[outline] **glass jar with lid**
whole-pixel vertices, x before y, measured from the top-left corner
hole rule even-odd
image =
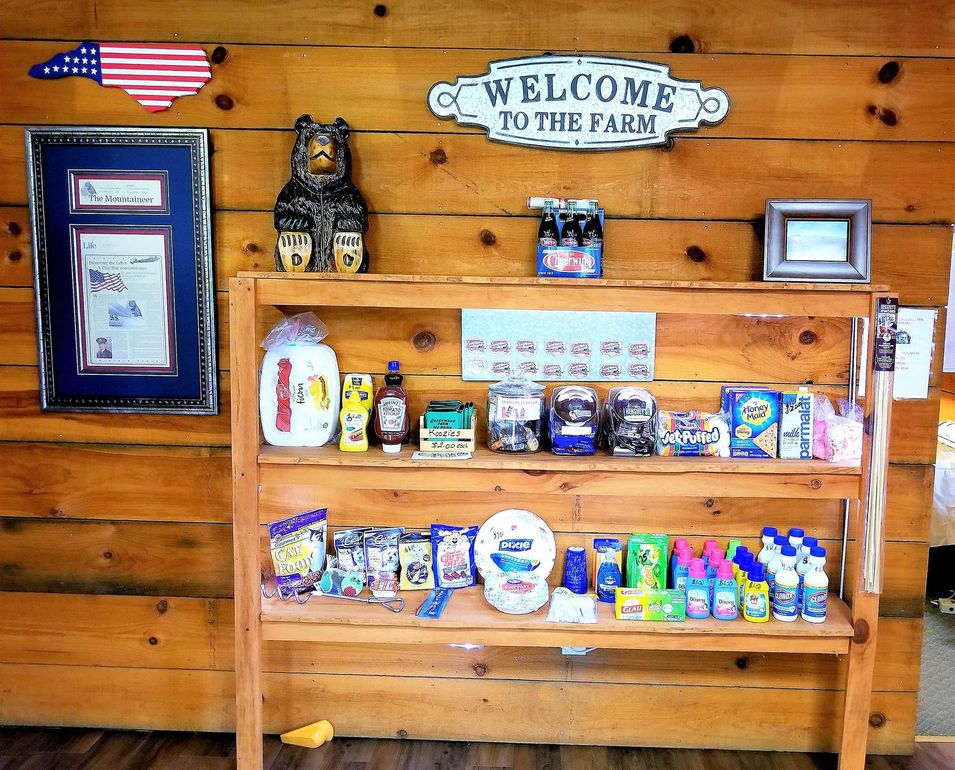
[[[487,408],[488,420],[488,434],[487,445],[492,451],[508,453],[532,453],[541,450],[541,433],[545,409],[544,386],[534,382],[523,376],[511,376],[489,387]]]

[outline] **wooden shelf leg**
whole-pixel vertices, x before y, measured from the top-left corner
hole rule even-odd
[[[259,559],[257,450],[259,444],[257,377],[254,281],[240,279],[230,281],[231,347],[232,376],[233,530],[235,597],[235,689],[237,760],[238,770],[261,770],[263,766],[263,731],[261,665],[261,575]]]
[[[853,598],[853,620],[855,635],[850,644],[849,660],[845,694],[844,713],[838,770],[864,770],[870,717],[871,692],[875,662],[877,631],[880,598],[877,594],[857,593]]]

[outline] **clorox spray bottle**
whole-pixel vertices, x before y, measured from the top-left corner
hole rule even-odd
[[[802,618],[808,622],[815,623],[821,623],[825,621],[827,616],[827,604],[829,588],[829,580],[825,572],[826,554],[825,548],[815,546],[811,551],[809,562],[810,570],[806,573],[803,583],[803,593]]]
[[[814,537],[806,535],[800,548],[797,553],[797,559],[796,570],[800,580],[797,596],[797,610],[802,611],[803,589],[803,580],[806,574],[811,568],[809,561],[811,549],[818,546],[818,540]]]
[[[766,577],[769,588],[770,598],[772,598],[774,587],[775,576],[780,567],[781,552],[783,547],[789,544],[788,538],[784,536],[775,536],[773,546],[773,552],[769,562],[766,565]]]
[[[773,617],[780,621],[789,622],[795,621],[798,616],[797,603],[797,597],[800,579],[795,569],[797,554],[795,547],[787,545],[782,547],[779,569],[776,574],[774,588],[772,596]]]
[[[778,530],[774,527],[764,527],[762,531],[762,539],[763,547],[759,552],[756,558],[759,563],[765,566],[770,562],[774,553],[774,540],[778,535]]]

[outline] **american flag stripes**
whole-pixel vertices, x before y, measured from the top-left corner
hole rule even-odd
[[[89,269],[90,287],[92,292],[107,291],[114,291],[119,292],[128,290],[124,282],[120,273],[106,273],[93,269]]]
[[[42,79],[54,79],[70,76],[87,77],[106,87],[118,87],[124,90],[150,112],[167,110],[175,98],[196,94],[211,78],[211,69],[203,49],[199,46],[180,46],[153,44],[104,43],[85,42],[75,49],[57,54],[47,61],[33,66],[29,72],[30,76]]]

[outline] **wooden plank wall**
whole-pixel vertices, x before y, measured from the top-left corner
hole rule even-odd
[[[161,2],[5,0],[0,37],[0,439],[0,722],[226,730],[233,726],[228,356],[221,357],[222,416],[211,418],[43,414],[39,411],[22,127],[36,123],[211,126],[220,344],[229,351],[224,288],[236,271],[271,266],[271,205],[287,174],[292,122],[301,113],[349,119],[358,182],[372,209],[370,244],[375,272],[532,275],[530,252],[536,224],[522,206],[526,194],[549,192],[596,196],[607,209],[608,277],[747,280],[761,274],[761,211],[766,197],[871,197],[874,204],[873,281],[891,285],[906,304],[939,307],[946,303],[955,203],[955,9],[950,2],[864,0],[830,3],[683,0],[663,6],[612,0],[561,6],[544,18],[534,0],[500,3],[398,0],[308,3],[201,0],[181,7]],[[648,727],[678,745],[832,749],[844,661],[806,657],[604,653],[572,661],[552,650],[340,649],[320,652],[274,643],[267,646],[266,721],[271,731],[319,718],[311,703],[335,703],[342,722],[378,734],[428,735],[429,725],[414,715],[422,698],[452,714],[460,734],[514,740],[550,739],[544,727],[496,719],[503,733],[484,735],[481,719],[547,700],[566,705],[571,682],[574,704],[594,711],[593,735],[631,734],[617,719],[602,724],[601,683],[615,682],[648,705]],[[678,140],[672,150],[647,149],[603,154],[565,154],[508,147],[429,115],[425,95],[432,82],[484,71],[488,61],[525,52],[601,50],[666,62],[677,75],[726,88],[734,106],[725,124]],[[887,577],[870,736],[874,751],[909,752],[913,745],[939,375],[936,368],[928,401],[898,403],[893,426]],[[214,79],[198,96],[177,101],[169,112],[150,116],[124,93],[78,79],[39,83],[26,78],[28,66],[82,41],[200,42],[213,58]],[[665,328],[661,341],[685,380],[757,376],[740,370],[801,356],[828,386],[846,379],[825,362],[846,329],[808,321],[764,324],[756,357],[691,359],[678,352],[693,326]],[[744,687],[791,716],[787,732],[731,730],[708,736],[663,720],[689,698],[706,709],[728,701],[730,687]],[[422,399],[454,370],[440,351],[418,356],[410,340],[423,328],[454,337],[454,318],[369,315],[356,331],[382,342],[375,329],[385,322],[405,345],[398,356],[418,373],[408,384]],[[715,498],[689,502],[680,523],[693,535],[725,530],[711,523],[724,516],[742,531],[796,514],[831,525],[831,511],[758,506]],[[400,716],[370,720],[348,705],[353,690],[403,706]],[[660,383],[675,399],[712,398],[713,384]],[[388,352],[380,345],[342,355],[378,371]],[[731,325],[697,330],[730,346],[746,337]],[[400,500],[404,510],[446,501]],[[377,670],[382,678],[355,677],[357,670]],[[543,680],[545,699],[528,683]]]

